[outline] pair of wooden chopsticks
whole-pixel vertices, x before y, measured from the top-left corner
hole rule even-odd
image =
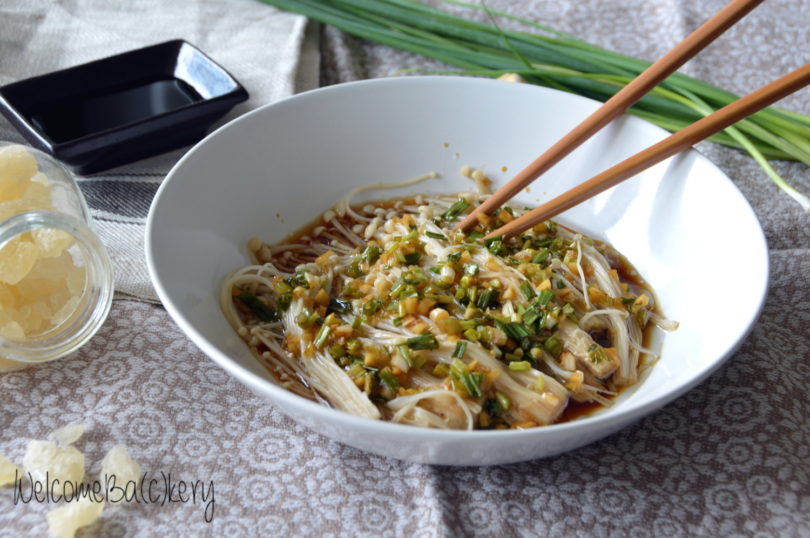
[[[653,64],[496,192],[462,221],[456,228],[467,229],[478,222],[477,213],[489,213],[506,202],[612,120],[624,112],[644,95],[764,0],[733,0],[663,57]],[[509,236],[515,235],[584,201],[628,178],[718,132],[810,83],[810,63],[717,111],[645,150],[629,158],[491,233],[486,237]]]

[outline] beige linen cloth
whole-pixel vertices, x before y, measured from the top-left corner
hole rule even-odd
[[[0,5],[0,85],[181,37],[196,46],[231,73],[248,91],[250,98],[227,114],[214,128],[249,110],[317,85],[317,34],[314,27],[307,35],[305,18],[276,10],[253,0],[167,2],[160,0],[110,1],[100,0],[80,0],[67,2],[4,0]],[[87,177],[78,178],[94,219],[96,229],[112,258],[117,296],[159,302],[149,279],[144,254],[144,222],[153,196],[162,179],[188,148],[179,150]],[[0,140],[24,141],[5,119],[0,119]]]
[[[77,445],[86,455],[88,477],[95,478],[102,457],[114,443],[125,443],[150,477],[171,474],[171,481],[214,483],[214,520],[205,522],[206,502],[124,503],[108,507],[101,519],[78,536],[530,536],[668,537],[673,536],[810,536],[810,277],[810,229],[806,213],[774,187],[749,157],[705,143],[698,148],[725,171],[748,198],[761,221],[770,245],[771,273],[769,295],[759,322],[738,351],[708,380],[662,410],[608,438],[572,453],[537,461],[486,468],[436,468],[373,456],[331,441],[291,421],[216,367],[176,328],[162,307],[130,301],[116,301],[107,324],[85,349],[59,362],[0,377],[0,451],[19,464],[28,439],[44,438],[60,425],[83,422],[89,431]],[[723,5],[722,0],[488,0],[487,5],[526,16],[611,49],[649,59],[657,58]],[[686,72],[742,94],[806,62],[810,44],[810,2],[806,0],[768,1],[685,68]],[[321,85],[388,75],[407,67],[446,67],[403,52],[363,42],[327,28],[321,32]],[[0,536],[45,535],[47,504],[14,504],[11,490],[0,490]],[[232,71],[256,95],[249,77],[268,34],[257,31],[229,42],[252,52],[240,57],[254,65],[242,73],[215,39],[196,43]],[[250,1],[221,1],[221,10],[194,17],[201,28],[217,27],[236,14],[233,5],[251,8]],[[778,163],[777,169],[805,193],[810,192],[810,173],[804,165]],[[0,17],[0,66],[5,66],[7,51],[25,44],[6,37],[13,26]],[[806,90],[782,103],[793,110],[810,114],[810,94]],[[268,25],[266,7],[257,4],[252,12],[257,27]],[[702,290],[707,300],[699,307],[715,309],[721,324],[724,306],[711,303],[711,290]],[[139,164],[152,172],[165,172],[161,162]],[[48,50],[31,56],[31,63],[48,62]],[[707,230],[707,241],[723,241]]]

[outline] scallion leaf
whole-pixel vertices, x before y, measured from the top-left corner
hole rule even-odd
[[[470,205],[467,201],[462,198],[453,203],[442,215],[443,220],[453,220],[468,209]]]
[[[239,297],[243,304],[249,308],[257,317],[263,321],[274,321],[277,317],[277,313],[270,305],[266,304],[263,300],[248,292],[242,292]]]
[[[530,300],[534,298],[536,294],[534,289],[529,282],[525,280],[521,282],[520,287],[521,291],[527,300]]]
[[[351,304],[347,301],[336,298],[331,298],[326,312],[333,312],[343,314],[351,311]]]
[[[476,302],[476,306],[481,310],[485,310],[496,302],[499,296],[499,292],[494,289],[487,289],[481,293]]]
[[[387,387],[393,391],[396,391],[400,386],[400,382],[387,367],[381,370],[380,370],[378,374],[381,380]]]
[[[482,395],[479,385],[481,378],[470,371],[468,366],[459,359],[457,358],[453,358],[450,369],[451,378],[461,383],[461,384],[469,395],[474,398],[480,398]]]
[[[424,331],[421,335],[410,338],[405,342],[412,350],[428,350],[437,349],[439,346],[438,342],[434,334],[428,331]]]
[[[541,291],[536,300],[535,303],[541,306],[547,305],[554,297],[554,292],[550,290],[546,289]]]
[[[549,249],[545,248],[541,248],[534,256],[531,261],[537,264],[543,263],[549,257],[550,253]]]
[[[315,348],[320,350],[324,346],[329,335],[331,331],[331,326],[325,323],[321,327],[315,338],[314,343]]]
[[[461,359],[466,352],[467,342],[462,340],[457,343],[453,353],[452,357]]]
[[[363,252],[362,256],[371,264],[375,263],[379,258],[382,252],[381,248],[376,245],[369,245]]]
[[[414,265],[418,263],[421,257],[421,253],[417,251],[407,254],[404,255],[405,263],[408,265]]]
[[[531,364],[527,361],[513,361],[508,364],[509,370],[519,372],[527,371],[531,369]]]

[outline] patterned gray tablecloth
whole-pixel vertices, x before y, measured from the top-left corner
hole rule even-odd
[[[128,300],[117,300],[107,323],[89,345],[68,359],[0,377],[0,452],[20,463],[28,439],[44,438],[57,427],[82,421],[89,429],[77,446],[86,453],[88,473],[95,473],[104,454],[115,442],[127,444],[136,460],[163,485],[195,482],[214,489],[206,501],[158,504],[130,503],[107,509],[99,522],[80,532],[80,536],[202,535],[451,536],[461,535],[640,536],[810,536],[810,218],[776,188],[750,159],[734,151],[703,143],[699,148],[734,180],[753,206],[765,231],[770,249],[771,283],[762,316],[741,348],[708,381],[657,413],[606,439],[571,453],[548,459],[488,468],[437,468],[377,457],[335,443],[295,424],[225,374],[184,337],[161,307]],[[659,56],[724,3],[717,0],[579,0],[489,0],[488,5],[527,16],[609,48],[649,59]],[[810,51],[810,0],[770,0],[684,68],[686,72],[742,94],[806,62]],[[439,66],[420,57],[362,42],[325,27],[321,34],[321,85],[388,75],[402,68]],[[11,489],[0,490],[0,536],[45,535],[44,513],[52,507],[34,502],[14,504]],[[777,170],[804,192],[810,192],[810,172],[806,166],[778,162]],[[804,91],[782,102],[788,108],[810,114],[810,92]],[[213,510],[213,520],[206,522],[206,510]]]

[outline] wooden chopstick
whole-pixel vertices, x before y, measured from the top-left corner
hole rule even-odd
[[[476,215],[481,212],[489,213],[512,198],[524,188],[614,119],[623,113],[638,100],[763,1],[764,0],[734,0],[727,5],[666,54],[629,83],[577,126],[521,171],[458,224],[455,228],[465,230],[477,223]]]
[[[718,110],[656,144],[634,155],[518,218],[489,234],[487,238],[500,236],[509,237],[520,233],[584,201],[667,158],[684,150],[782,98],[810,84],[810,62],[796,70]]]

